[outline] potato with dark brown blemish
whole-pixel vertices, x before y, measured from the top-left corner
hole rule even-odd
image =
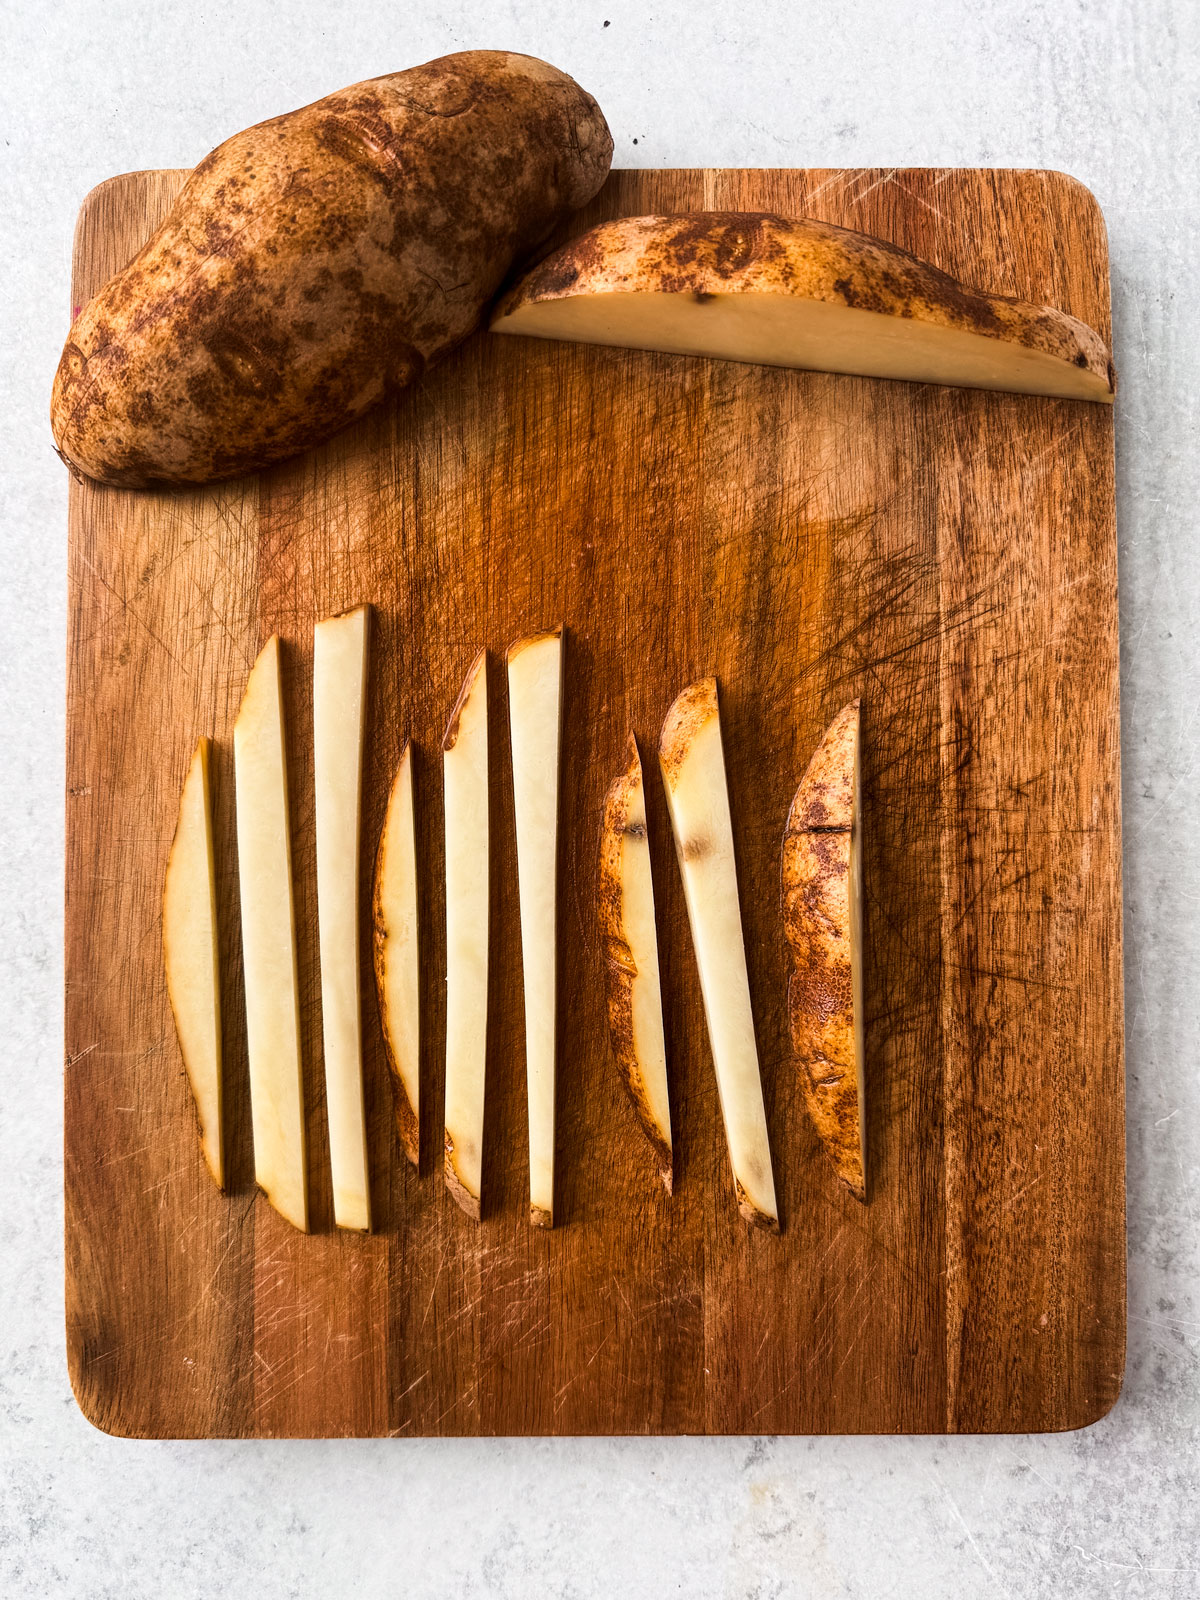
[[[53,386],[52,423],[57,448],[70,466],[104,483],[129,486],[207,482],[255,470],[317,444],[414,380],[473,331],[509,269],[598,191],[610,167],[612,138],[596,102],[568,76],[533,57],[477,50],[355,85],[238,134],[215,149],[193,172],[161,227],[135,259],[88,303],[72,327]]]

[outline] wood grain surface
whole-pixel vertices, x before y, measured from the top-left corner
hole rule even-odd
[[[132,1436],[1026,1431],[1071,1428],[1103,1415],[1120,1390],[1124,1344],[1124,1172],[1116,556],[1110,408],[479,335],[396,404],[290,465],[202,492],[148,494],[72,484],[67,791],[66,1212],[68,1349],[75,1395],[99,1428]],[[332,1227],[319,1013],[310,721],[312,623],[363,600],[377,607],[366,789],[364,884],[404,735],[415,738],[418,842],[425,858],[421,1171],[409,1169],[397,1144],[364,935],[366,1066],[376,1234],[341,1236]],[[1054,172],[902,171],[618,171],[575,229],[610,215],[714,206],[809,214],[880,234],[979,286],[1061,306],[1110,336],[1104,223],[1089,193]],[[870,1203],[863,1208],[840,1187],[815,1142],[787,1044],[778,860],[789,800],[832,713],[859,694],[863,700]],[[298,1236],[253,1192],[232,817],[231,726],[255,651],[276,630],[285,643],[314,1235]],[[744,1228],[736,1213],[681,891],[653,756],[663,712],[688,681],[719,676],[749,962],[784,1231],[780,1238]],[[560,931],[558,1227],[529,1228],[520,956],[503,650],[513,638],[561,621],[567,625]],[[439,746],[449,708],[479,646],[493,651],[492,982],[483,1223],[463,1217],[440,1181],[444,960]],[[647,762],[676,1152],[675,1197],[665,1196],[609,1053],[595,899],[600,808],[633,729]],[[180,786],[198,734],[215,736],[231,1193],[217,1194],[205,1170],[161,975],[160,894]],[[162,171],[113,178],[86,199],[76,236],[74,306],[139,249],[186,175]]]

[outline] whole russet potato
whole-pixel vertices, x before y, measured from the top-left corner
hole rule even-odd
[[[51,407],[55,443],[68,464],[102,483],[130,486],[201,483],[253,471],[321,441],[415,379],[473,330],[510,267],[600,189],[611,163],[612,138],[596,102],[568,76],[536,58],[476,50],[364,82],[237,134],[214,150],[193,172],[161,227],[136,258],[89,302],[73,325],[56,374]]]

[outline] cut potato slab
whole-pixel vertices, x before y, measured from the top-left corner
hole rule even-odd
[[[783,920],[791,961],[788,1004],[792,1044],[810,1116],[840,1179],[860,1202],[866,1200],[866,1145],[862,955],[861,813],[859,768],[860,702],[847,705],[830,725],[795,795],[785,832],[782,857]]]
[[[285,733],[278,638],[273,636],[262,650],[250,674],[234,729],[236,814],[251,1106],[256,1180],[275,1209],[301,1231],[308,1229],[303,1083]]]
[[[716,681],[709,677],[684,690],[669,709],[661,734],[659,754],[695,951],[726,1136],[740,1213],[747,1222],[778,1233],[779,1224],[743,937]]]
[[[163,897],[163,950],[167,986],[182,1056],[197,1111],[203,1157],[218,1188],[225,1188],[222,1122],[222,1044],[218,937],[210,780],[210,740],[199,739],[183,785],[175,833],[166,868]]]
[[[323,1040],[334,1215],[337,1227],[366,1232],[371,1227],[369,1177],[363,1085],[359,934],[359,866],[362,756],[365,721],[370,610],[363,606],[317,623],[314,630],[313,700],[316,859]]]
[[[491,320],[491,332],[637,348],[889,379],[1112,402],[1116,380],[1108,349],[1095,331],[1062,311],[973,289],[890,243],[823,222],[762,213],[699,212],[682,215],[626,218],[600,224],[548,256],[503,297]]]
[[[489,848],[488,711],[486,653],[481,651],[470,669],[449,723],[443,746],[446,879],[447,998],[444,1173],[447,1186],[460,1207],[475,1220],[480,1218],[488,1003]]]
[[[629,735],[626,769],[613,781],[605,799],[600,848],[599,889],[599,923],[605,959],[609,1026],[613,1053],[640,1124],[651,1146],[661,1181],[669,1196],[673,1186],[673,1151],[653,884],[646,815],[643,771],[636,740]]]
[[[554,1210],[557,897],[557,849],[564,634],[562,627],[517,641],[507,651],[507,662],[525,1015],[530,1181],[530,1223],[536,1227],[553,1227]]]
[[[373,901],[373,940],[374,968],[385,1049],[391,1075],[396,1126],[405,1154],[414,1167],[419,1166],[419,965],[417,875],[411,745],[406,741],[391,790],[376,862]]]

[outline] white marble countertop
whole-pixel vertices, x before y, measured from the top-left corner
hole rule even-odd
[[[128,0],[15,0],[7,7],[0,104],[3,108],[0,411],[10,432],[0,486],[0,1029],[5,1042],[0,1150],[0,1592],[9,1600],[258,1596],[605,1596],[676,1593],[690,1597],[1182,1597],[1200,1594],[1200,1310],[1197,1301],[1200,1093],[1196,1046],[1200,965],[1200,845],[1196,844],[1200,453],[1200,11],[1193,0],[1144,0],[1125,6],[1046,0],[809,1],[802,5],[665,0],[417,0],[381,10],[360,0],[211,0],[151,7]],[[190,165],[229,132],[360,78],[477,45],[520,49],[555,61],[596,93],[616,134],[616,165],[1008,165],[1065,168],[1097,193],[1110,226],[1116,334],[1124,765],[1129,1177],[1129,1359],[1124,1394],[1109,1418],[1080,1434],[1031,1438],[133,1444],[103,1437],[82,1420],[69,1390],[64,1359],[60,1222],[61,946],[66,475],[51,451],[45,406],[64,327],[71,232],[80,198],[98,179],[128,168]]]

